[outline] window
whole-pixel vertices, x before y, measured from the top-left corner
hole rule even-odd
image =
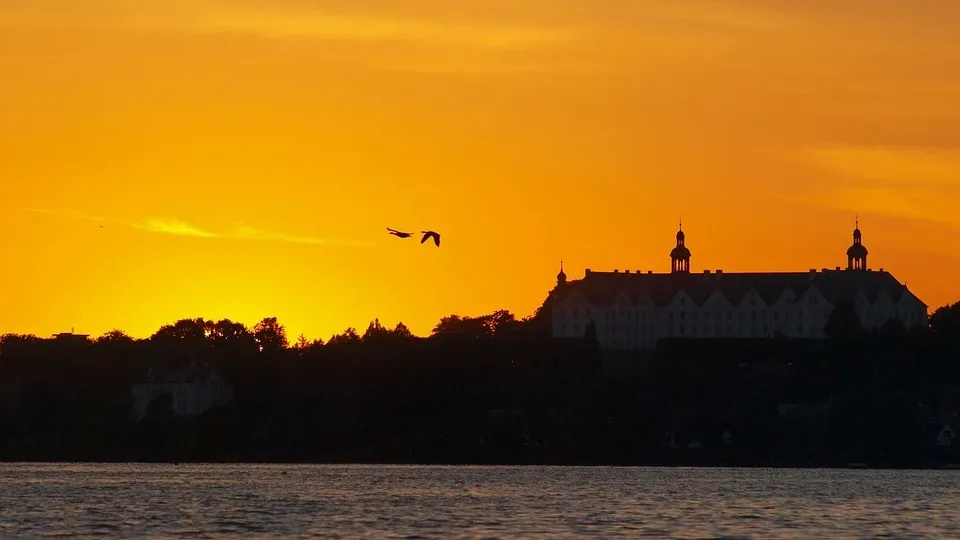
[[[717,324],[719,325],[715,325],[715,333],[716,335],[720,335],[722,332],[721,325]]]
[[[692,315],[693,320],[697,320],[698,316],[698,312],[693,310]]]
[[[685,332],[685,327],[684,325],[680,325],[680,333],[682,336]]]
[[[756,310],[752,310],[751,313],[751,318],[756,320],[757,316]]]
[[[573,309],[573,314],[574,318],[578,317],[579,313],[578,307]]]
[[[685,312],[681,311],[680,313],[680,317],[681,319],[685,319]]]
[[[685,298],[681,298],[680,300],[680,304],[681,306],[685,306]]]
[[[765,325],[763,325],[763,333],[766,334],[768,333],[768,327],[765,323]]]
[[[774,321],[780,320],[779,319],[779,311],[775,310],[773,313],[773,317]]]
[[[798,332],[802,334],[804,330],[804,327],[802,323],[801,322],[798,326]]]
[[[732,311],[728,311],[727,314],[727,320],[730,321],[733,319],[733,313]]]
[[[715,319],[717,320],[721,320],[722,318],[722,313],[719,311],[718,310],[715,314]]]
[[[750,305],[753,306],[757,305],[756,304],[756,302],[755,298],[751,297],[750,301]]]
[[[561,334],[565,334],[566,332],[566,326],[565,324],[561,324],[560,327],[560,332]]]
[[[798,317],[802,318],[803,316],[803,311],[802,309],[798,309]]]
[[[696,335],[697,333],[697,329],[696,325],[692,325],[691,329],[691,333],[692,335]]]

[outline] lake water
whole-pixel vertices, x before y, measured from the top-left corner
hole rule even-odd
[[[949,471],[912,471],[566,467],[318,466],[286,465],[0,464],[0,536],[5,538],[71,534],[128,537],[232,537],[297,535],[384,538],[541,538],[581,536],[618,537],[864,537],[877,535],[939,537],[960,536],[960,473]]]

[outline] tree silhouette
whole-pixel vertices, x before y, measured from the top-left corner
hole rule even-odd
[[[254,342],[254,337],[245,325],[225,319],[216,322],[208,321],[205,326],[205,330],[208,340],[213,344],[235,342]]]
[[[862,324],[852,301],[848,299],[838,300],[830,314],[827,322],[824,327],[824,334],[829,339],[847,339],[860,336],[863,332]]]
[[[275,316],[270,318],[265,318],[254,327],[254,337],[261,350],[261,351],[274,352],[288,348],[288,341],[286,335],[285,328],[279,324]]]
[[[112,330],[95,339],[95,344],[132,344],[135,340],[121,330]]]
[[[383,342],[388,340],[392,337],[390,330],[380,324],[379,319],[375,319],[374,321],[371,321],[362,338],[362,342]]]
[[[437,326],[440,330],[436,332],[439,335],[445,335],[471,339],[482,339],[492,337],[492,328],[485,317],[461,317],[454,315],[448,318],[445,325],[443,318]]]
[[[935,310],[929,317],[929,326],[932,333],[936,336],[943,338],[956,338],[960,337],[960,302],[943,306]]]
[[[357,344],[361,343],[361,339],[359,335],[353,327],[349,327],[341,334],[335,334],[328,340],[327,345],[330,346],[335,346],[351,344]]]
[[[890,339],[900,339],[908,335],[908,332],[904,324],[901,320],[894,318],[890,318],[879,328],[879,334],[885,338]]]
[[[200,317],[196,319],[186,319],[180,320],[173,324],[162,326],[150,339],[160,341],[177,341],[196,344],[202,343],[206,341],[208,327],[206,321]]]
[[[511,312],[506,310],[499,310],[482,317],[490,335],[496,338],[513,338],[518,337],[521,328],[521,324]]]
[[[402,322],[398,322],[392,332],[395,337],[402,339],[409,339],[414,337],[412,333],[406,325]]]

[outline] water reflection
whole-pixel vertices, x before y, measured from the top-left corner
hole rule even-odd
[[[775,537],[874,536],[878,535],[940,537],[960,535],[958,471],[852,471],[761,469],[357,466],[68,464],[1,464],[0,469],[0,535],[21,537],[55,534],[123,536],[184,536],[214,538],[256,535],[452,538],[601,536],[606,537]]]

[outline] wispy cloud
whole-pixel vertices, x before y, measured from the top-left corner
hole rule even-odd
[[[46,208],[31,207],[29,208],[22,208],[23,211],[49,216],[56,216],[80,220],[95,222],[99,221],[101,222],[110,221],[101,216],[96,216],[83,213],[76,210],[65,210]]]
[[[241,239],[272,241],[290,243],[321,245],[364,246],[372,246],[372,242],[350,240],[335,238],[324,238],[308,236],[292,235],[280,232],[268,231],[242,224],[240,224],[235,227],[234,237]]]
[[[215,0],[150,0],[143,2],[94,1],[87,9],[51,4],[49,0],[36,0],[38,4],[25,3],[12,9],[0,7],[2,26],[45,28],[58,27],[93,29],[128,29],[199,33],[230,33],[282,39],[309,39],[351,41],[412,41],[432,44],[443,43],[480,47],[529,46],[568,40],[572,35],[569,29],[529,21],[489,20],[484,23],[462,17],[444,20],[433,17],[430,10],[419,13],[373,13],[360,7],[335,12],[304,3],[256,2],[227,2]]]
[[[131,224],[134,228],[146,231],[179,236],[187,236],[207,238],[214,238],[220,236],[212,232],[207,231],[176,219],[153,218],[144,221]]]
[[[880,147],[845,145],[810,148],[803,153],[806,160],[830,175],[831,182],[816,185],[815,190],[797,197],[827,207],[917,219],[960,227],[960,219],[955,210],[955,201],[960,199],[960,149],[953,148]]]
[[[216,239],[261,241],[316,245],[370,247],[376,245],[372,242],[331,237],[322,237],[292,234],[264,229],[241,223],[236,225],[230,230],[216,231],[205,228],[174,218],[150,218],[134,221],[129,221],[93,216],[73,210],[62,210],[47,208],[22,208],[23,211],[49,216],[54,216],[128,227],[139,231],[176,236]]]
[[[566,41],[573,37],[573,32],[554,27],[508,24],[485,25],[469,24],[446,24],[420,19],[380,18],[365,16],[331,14],[318,10],[242,9],[234,7],[228,10],[209,11],[201,14],[192,22],[190,30],[245,33],[277,38],[322,39],[376,41],[417,41],[434,43],[441,42],[482,47],[531,46]]]
[[[807,155],[814,164],[833,173],[852,179],[898,183],[934,185],[948,184],[952,186],[960,185],[960,149],[950,148],[876,147],[871,146],[837,145],[813,148],[807,151]]]

